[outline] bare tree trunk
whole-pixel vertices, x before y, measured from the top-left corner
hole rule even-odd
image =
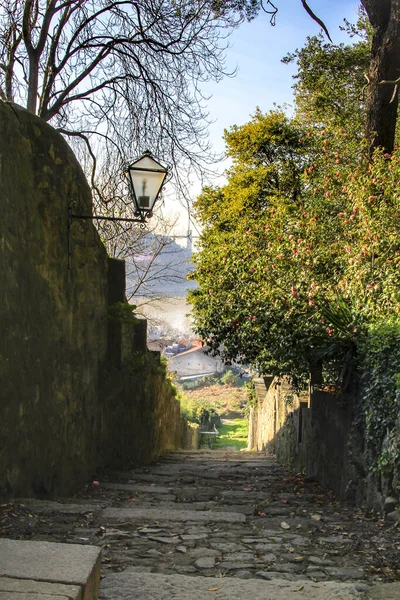
[[[38,89],[39,71],[39,66],[38,61],[35,56],[31,56],[29,63],[29,79],[28,88],[27,109],[32,113],[36,114],[37,98]]]
[[[38,5],[35,6],[33,0],[25,0],[22,25],[22,36],[26,49],[29,60],[27,108],[32,113],[36,114],[37,95],[39,78],[39,65],[40,53],[35,51],[32,38],[32,31],[37,21],[38,11],[37,12]]]
[[[371,82],[367,102],[366,133],[367,137],[372,143],[372,148],[380,146],[388,152],[392,152],[394,147],[399,98],[398,90],[394,96],[395,84],[378,84],[383,81],[394,81],[400,78],[400,0],[361,0],[366,10],[373,29],[372,49],[369,75]]]

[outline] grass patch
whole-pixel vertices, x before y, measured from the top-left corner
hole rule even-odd
[[[218,429],[220,434],[216,442],[215,447],[217,449],[222,449],[226,447],[235,447],[236,450],[241,450],[247,448],[248,430],[248,421],[244,419],[236,419],[229,423],[223,423]]]

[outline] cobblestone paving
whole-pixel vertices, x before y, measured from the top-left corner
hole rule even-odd
[[[261,453],[210,451],[172,453],[154,465],[106,475],[100,479],[98,486],[88,485],[73,498],[63,498],[55,502],[26,499],[4,504],[0,508],[0,535],[16,539],[49,540],[81,544],[95,544],[103,548],[103,586],[107,590],[107,578],[115,572],[236,578],[242,580],[256,579],[274,581],[349,582],[362,594],[371,583],[400,581],[400,538],[398,528],[360,510],[337,501],[315,483],[305,481],[301,475],[292,473]],[[385,597],[400,598],[397,583],[393,595]]]

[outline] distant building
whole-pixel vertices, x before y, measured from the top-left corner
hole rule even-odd
[[[173,357],[173,356],[184,352],[190,349],[192,345],[188,345],[179,343],[174,343],[172,344],[167,346],[164,351],[164,355],[168,357]]]
[[[158,352],[164,353],[166,347],[172,344],[174,342],[173,341],[169,339],[161,338],[150,339],[148,338],[147,342],[147,346],[149,350],[156,351],[160,351]]]
[[[197,378],[203,376],[223,373],[225,369],[224,365],[220,357],[215,357],[206,354],[207,347],[203,346],[202,347],[199,342],[190,349],[173,355],[168,357],[169,370],[177,375],[178,379],[186,379]]]

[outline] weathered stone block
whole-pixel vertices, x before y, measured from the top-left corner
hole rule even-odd
[[[66,586],[80,586],[82,600],[97,600],[98,596],[100,577],[100,561],[101,551],[98,547],[69,544],[65,544],[45,542],[21,541],[0,539],[0,583],[5,578],[62,584]],[[75,594],[72,599],[81,597]],[[5,589],[0,587],[0,592]],[[58,596],[63,594],[57,592]],[[22,590],[24,593],[29,590]]]
[[[82,590],[80,586],[41,582],[32,580],[5,578],[0,578],[0,600],[34,600],[39,598],[42,600],[82,600]]]
[[[280,574],[271,581],[257,580],[246,580],[232,577],[218,578],[197,576],[193,577],[182,575],[164,575],[156,573],[146,574],[127,572],[109,575],[102,583],[100,600],[158,600],[162,598],[166,600],[186,600],[215,598],[217,593],[218,600],[246,599],[279,600],[347,600],[364,597],[353,584],[330,582],[318,583],[300,580],[292,582],[287,580],[290,575],[284,577]],[[262,572],[257,574],[261,576],[269,572]]]

